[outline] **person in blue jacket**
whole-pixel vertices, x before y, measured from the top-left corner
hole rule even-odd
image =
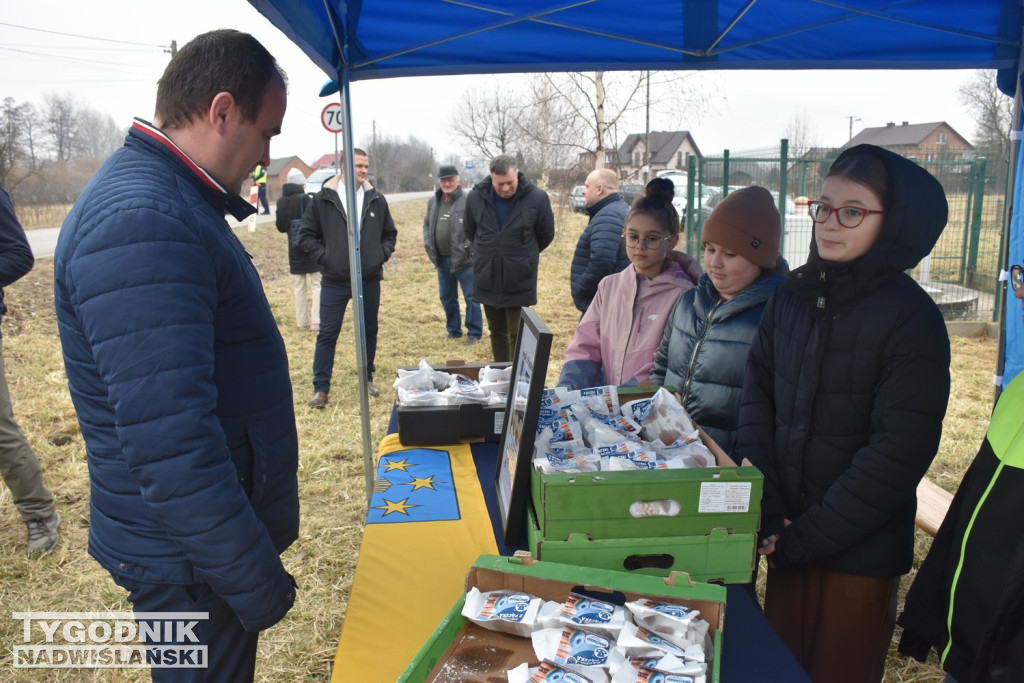
[[[576,308],[585,314],[596,294],[599,282],[605,277],[622,271],[631,264],[623,242],[622,235],[625,228],[625,220],[630,208],[619,191],[620,187],[616,173],[610,169],[603,168],[592,171],[586,178],[584,188],[584,201],[590,220],[577,242],[570,268],[570,290]]]
[[[61,515],[55,511],[53,496],[44,483],[41,468],[34,451],[19,424],[15,421],[6,379],[3,355],[0,349],[0,474],[10,491],[14,504],[27,527],[28,535],[26,550],[29,555],[46,553],[53,549],[59,541],[58,529],[61,523]],[[0,188],[0,287],[7,287],[28,273],[34,265],[34,258],[24,231],[14,212],[13,206],[6,191]],[[0,289],[0,317],[6,313],[2,289]]]
[[[135,118],[123,147],[108,158],[81,194],[61,228],[54,260],[55,301],[66,374],[86,449],[91,482],[89,552],[128,593],[140,625],[152,620],[139,613],[201,613],[192,632],[208,653],[207,669],[152,668],[152,680],[252,681],[259,633],[282,619],[296,600],[296,586],[279,557],[298,534],[297,445],[292,389],[285,347],[252,260],[223,217],[226,211],[240,221],[256,210],[238,194],[256,164],[268,164],[270,139],[280,133],[286,106],[285,76],[271,54],[252,36],[229,29],[198,35],[173,56],[158,84],[154,123]]]

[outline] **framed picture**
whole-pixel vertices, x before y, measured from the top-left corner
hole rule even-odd
[[[518,542],[526,519],[526,504],[530,497],[530,474],[538,419],[553,335],[532,308],[523,306],[510,379],[508,396],[495,476],[495,485],[505,545],[513,545]]]

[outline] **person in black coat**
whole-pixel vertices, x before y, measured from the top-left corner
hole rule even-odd
[[[282,197],[277,201],[275,222],[278,230],[288,236],[289,269],[292,274],[297,326],[300,330],[318,331],[320,319],[319,315],[321,282],[320,266],[299,246],[299,229],[304,211],[311,204],[312,196],[304,193],[305,176],[300,170],[292,168],[289,172],[282,190]]]
[[[548,195],[531,183],[516,167],[514,159],[508,156],[498,156],[490,162],[490,176],[476,185],[466,200],[465,235],[473,241],[474,263],[474,296],[483,306],[491,341],[493,358],[495,362],[509,361],[515,349],[522,307],[536,304],[539,255],[555,238],[554,218]]]
[[[792,272],[768,302],[748,359],[734,459],[747,458],[764,473],[760,553],[768,558],[765,614],[815,682],[881,681],[894,624],[898,580],[912,566],[917,487],[937,451],[949,392],[949,342],[942,315],[930,296],[904,271],[912,268],[933,248],[947,221],[947,202],[939,181],[912,161],[873,145],[859,145],[843,152],[828,171],[819,200],[808,203],[815,229],[808,263]]]

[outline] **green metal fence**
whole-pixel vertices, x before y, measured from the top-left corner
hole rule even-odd
[[[946,227],[931,254],[913,270],[914,278],[931,294],[947,319],[996,320],[999,314],[996,298],[1004,236],[1003,208],[1006,202],[1004,169],[990,165],[984,152],[976,151],[951,153],[945,150],[915,150],[913,155],[904,153],[933,174],[944,187],[949,205],[949,218]],[[684,218],[687,252],[698,257],[702,255],[700,237],[703,221],[720,198],[739,187],[756,184],[773,191],[783,219],[783,254],[793,269],[805,262],[812,237],[812,223],[806,213],[806,199],[819,197],[824,176],[841,149],[817,149],[792,151],[785,139],[776,147],[733,153],[726,149],[720,157],[688,158],[688,193]]]

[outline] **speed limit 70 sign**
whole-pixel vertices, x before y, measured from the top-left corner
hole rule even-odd
[[[326,106],[323,110],[321,116],[321,121],[323,125],[330,133],[342,133],[342,108],[340,103],[334,102]]]

